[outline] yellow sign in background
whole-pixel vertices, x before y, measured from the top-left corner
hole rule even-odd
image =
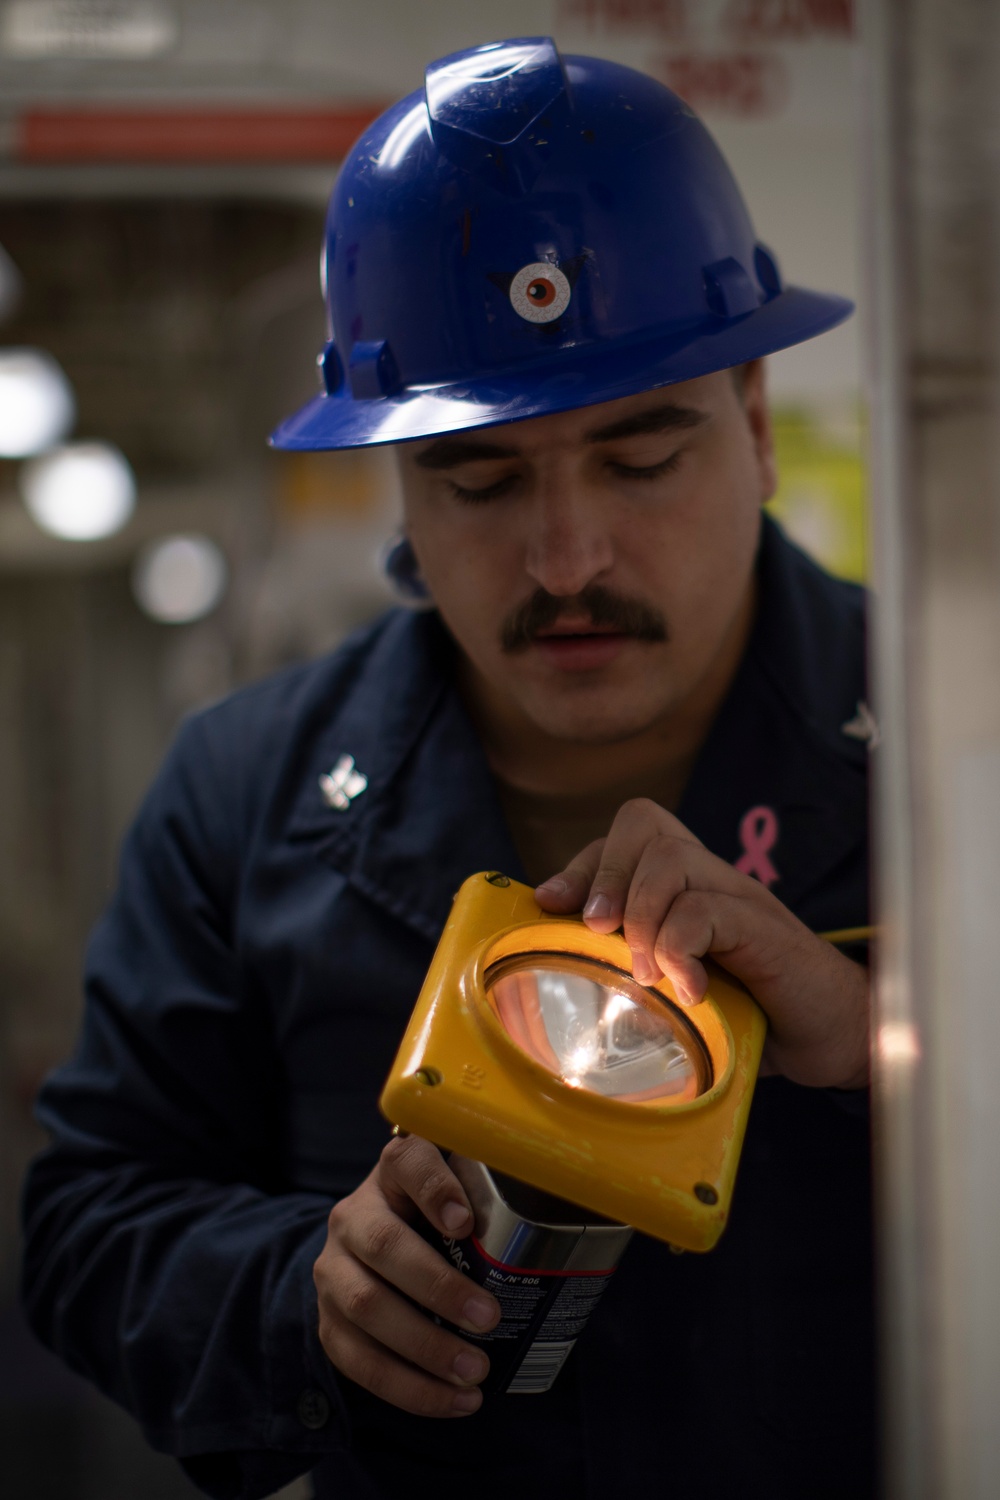
[[[838,416],[815,409],[782,405],[774,410],[774,433],[779,472],[779,488],[768,508],[795,540],[833,574],[856,581],[865,582],[868,572],[866,489],[861,420],[857,411]]]

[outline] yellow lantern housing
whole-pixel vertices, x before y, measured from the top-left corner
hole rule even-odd
[[[681,1007],[668,980],[643,987],[631,975],[631,954],[622,936],[595,934],[579,919],[544,914],[529,888],[492,871],[466,879],[458,894],[379,1103],[388,1120],[403,1128],[566,1200],[687,1249],[701,1252],[713,1247],[725,1226],[765,1033],[764,1016],[741,984],[710,963],[708,997],[696,1008]]]

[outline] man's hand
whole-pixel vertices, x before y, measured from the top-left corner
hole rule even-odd
[[[386,1145],[376,1166],[356,1191],[337,1204],[330,1213],[326,1244],[313,1269],[319,1304],[319,1334],[326,1354],[341,1372],[383,1400],[419,1416],[449,1417],[466,1415],[480,1407],[482,1395],[476,1387],[490,1368],[486,1356],[431,1320],[420,1307],[476,1334],[492,1328],[499,1319],[499,1305],[422,1239],[409,1222],[420,1212],[447,1237],[470,1233],[474,1219],[465,1192],[435,1146],[415,1137],[398,1137]]]
[[[644,985],[668,976],[682,1004],[697,1005],[705,996],[708,980],[701,958],[710,955],[746,985],[769,1019],[762,1072],[778,1072],[798,1083],[820,1087],[861,1087],[868,1079],[868,973],[811,932],[761,884],[709,852],[675,817],[651,801],[640,799],[623,804],[606,839],[589,844],[562,872],[538,888],[535,896],[546,911],[562,913],[583,910],[585,923],[596,932],[609,933],[621,928],[632,953],[634,977]]]

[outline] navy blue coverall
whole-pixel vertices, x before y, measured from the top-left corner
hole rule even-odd
[[[868,1126],[863,1097],[764,1079],[757,1089],[729,1228],[713,1254],[680,1256],[639,1235],[553,1390],[544,1396],[494,1396],[471,1418],[435,1422],[401,1413],[339,1376],[320,1348],[312,1271],[332,1201],[357,1187],[389,1137],[375,1103],[459,882],[480,868],[520,871],[486,760],[454,686],[455,648],[436,615],[393,611],[328,658],[252,686],[186,722],[124,845],[119,891],[91,943],[83,1031],[75,1056],[46,1082],[38,1110],[55,1143],[34,1166],[26,1188],[26,1307],[42,1340],[136,1416],[154,1447],[177,1455],[195,1482],[213,1497],[262,1497],[311,1468],[318,1497],[390,1497],[458,1483],[478,1500],[521,1492],[555,1499],[634,1494],[858,1500],[874,1493],[873,1384]],[[778,896],[816,931],[862,924],[868,920],[866,745],[850,731],[864,693],[862,592],[822,573],[766,522],[759,558],[759,615],[738,675],[700,756],[677,813],[711,850],[734,862],[748,810],[771,809],[778,834],[768,851]],[[368,788],[340,812],[323,800],[318,779],[346,752],[368,778]]]

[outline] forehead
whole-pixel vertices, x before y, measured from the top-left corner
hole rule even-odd
[[[398,445],[397,452],[404,466],[431,469],[452,467],[459,463],[516,455],[529,457],[551,449],[584,448],[656,432],[690,430],[702,425],[714,416],[733,387],[727,372],[720,372],[612,401],[501,425],[452,433]]]

